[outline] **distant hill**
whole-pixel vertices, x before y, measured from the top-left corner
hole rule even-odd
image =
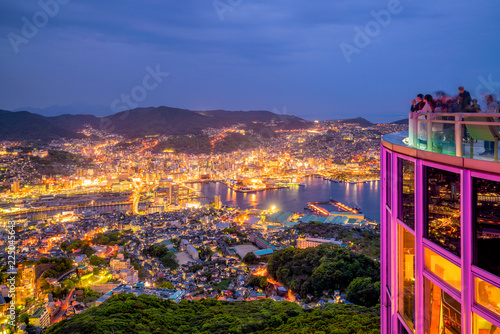
[[[48,120],[57,125],[70,130],[74,131],[78,131],[82,129],[87,124],[91,126],[96,129],[100,128],[102,122],[101,118],[93,115],[77,115],[65,114],[61,115],[52,117],[47,117]]]
[[[407,118],[403,119],[400,120],[396,121],[395,121],[389,124],[405,125],[407,125],[409,121],[409,119]]]
[[[76,115],[87,114],[93,115],[101,117],[107,116],[113,113],[110,106],[95,105],[91,105],[84,103],[73,103],[69,105],[55,105],[44,108],[39,108],[29,107],[19,108],[12,111],[27,111],[48,117],[61,115],[66,114]]]
[[[196,133],[205,128],[212,127],[216,128],[234,125],[239,123],[246,124],[254,122],[296,122],[303,121],[299,118],[291,115],[280,115],[267,111],[228,111],[224,110],[198,111],[160,106],[161,107],[138,108],[131,110],[120,112],[104,118],[103,124],[109,127],[113,132],[130,137],[136,137],[145,135],[162,134],[177,134]]]
[[[358,124],[362,127],[370,127],[374,125],[375,124],[371,122],[362,117],[356,117],[358,118],[344,119],[339,120],[337,121],[341,124]]]
[[[70,138],[78,138],[83,136],[74,131],[56,124],[47,118],[43,116],[25,111],[13,112],[4,110],[0,110],[0,140],[20,141],[27,140],[34,140],[49,141],[63,137]]]
[[[96,129],[118,134],[133,138],[156,134],[165,135],[190,134],[197,134],[203,129],[210,127],[218,128],[238,124],[251,124],[255,122],[274,122],[279,124],[278,128],[296,128],[307,127],[310,123],[292,115],[275,114],[268,111],[228,111],[224,110],[197,111],[162,106],[158,107],[138,108],[121,112],[105,117],[99,117],[92,115],[76,115],[66,114],[57,116],[47,117],[25,111],[12,112],[3,110],[0,119],[0,140],[49,140],[64,137],[72,138],[82,136],[76,133],[88,124]]]

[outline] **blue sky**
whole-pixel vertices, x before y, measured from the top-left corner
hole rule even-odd
[[[1,1],[0,6],[0,108],[10,110],[27,106],[41,108],[78,102],[112,107],[113,101],[135,92],[137,106],[168,106],[192,109],[269,110],[297,115],[307,119],[334,119],[361,116],[373,121],[393,121],[407,116],[410,100],[418,93],[432,93],[440,89],[455,95],[460,84],[480,99],[483,92],[500,94],[500,1],[435,1],[323,0],[309,1],[287,0],[129,0],[111,1],[44,0],[40,1]],[[169,73],[153,88],[145,90],[143,81],[150,67]],[[357,50],[346,57],[340,45]],[[356,39],[357,31],[367,34],[369,40]],[[35,25],[36,33],[24,27],[27,23]],[[376,20],[374,13],[380,13],[381,21]],[[47,15],[43,4],[50,4]]]

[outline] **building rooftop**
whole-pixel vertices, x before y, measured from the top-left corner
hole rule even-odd
[[[255,250],[254,253],[255,255],[260,256],[271,254],[273,253],[273,249],[264,249],[260,250]]]
[[[29,317],[31,318],[40,318],[43,313],[45,312],[45,308],[43,307],[41,307],[37,309],[34,314]]]

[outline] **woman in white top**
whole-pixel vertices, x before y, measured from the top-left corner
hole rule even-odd
[[[419,112],[419,113],[423,113],[434,112],[434,111],[436,104],[434,100],[431,95],[428,94],[424,96],[424,100],[425,104],[423,108]]]

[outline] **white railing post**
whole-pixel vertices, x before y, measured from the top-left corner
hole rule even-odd
[[[462,127],[462,123],[460,123],[462,120],[462,114],[456,114],[455,117],[455,142],[456,156],[459,157],[463,157],[463,149],[462,140],[463,134]]]
[[[418,123],[415,116],[416,113],[412,112],[410,112],[409,117],[409,125],[408,130],[409,128],[409,146],[414,147],[415,147],[416,143],[417,143],[418,127]]]
[[[413,135],[414,147],[418,147],[418,133],[419,125],[418,121],[419,115],[417,112],[414,112],[413,119]]]
[[[432,113],[427,113],[426,119],[427,118],[426,122],[427,128],[427,151],[431,151],[431,153],[433,149],[432,146]]]

